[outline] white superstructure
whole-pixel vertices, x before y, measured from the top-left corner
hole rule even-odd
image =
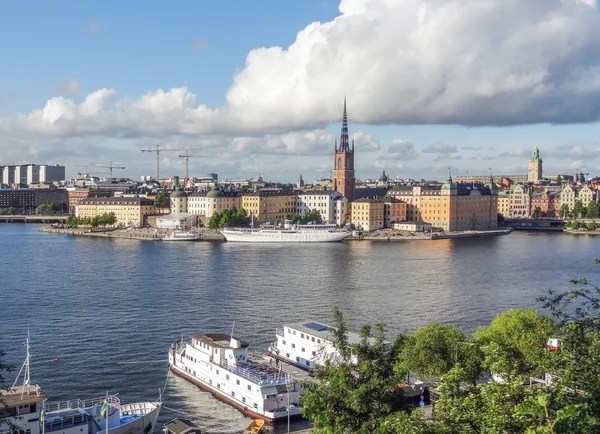
[[[289,417],[297,417],[301,415],[299,404],[301,391],[298,382],[282,370],[272,365],[252,361],[248,359],[248,343],[222,333],[195,335],[190,342],[179,341],[170,347],[169,362],[172,372],[188,380],[251,417],[260,418],[270,422]]]
[[[198,234],[186,231],[177,231],[175,230],[166,236],[161,239],[164,241],[199,241],[203,238]]]
[[[311,370],[315,367],[323,365],[326,359],[338,353],[332,342],[332,332],[334,327],[313,321],[289,324],[284,325],[283,328],[276,330],[276,341],[271,344],[269,348],[269,355],[274,358],[282,360],[306,370]],[[347,338],[350,345],[356,344],[361,342],[361,336],[352,332],[347,332]],[[370,343],[374,343],[374,338],[368,338]]]
[[[274,226],[268,227],[264,226],[258,229],[244,228],[227,228],[220,231],[228,241],[237,242],[272,243],[316,243],[337,242],[341,241],[352,234],[344,229],[340,229],[334,224],[323,224],[293,225],[287,219],[283,228]]]
[[[0,424],[0,433],[46,434],[152,434],[162,406],[161,401],[129,404],[122,404],[116,395],[108,395],[88,400],[75,400],[53,403],[47,403],[47,397],[38,385],[32,385],[29,378],[29,337],[26,342],[27,356],[12,387],[7,390],[0,388],[0,400],[2,404],[1,415],[7,423]],[[22,386],[15,385],[22,372],[25,376]],[[18,427],[21,431],[13,430],[10,425]]]

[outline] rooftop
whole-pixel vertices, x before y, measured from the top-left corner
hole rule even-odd
[[[284,324],[284,327],[299,331],[322,339],[331,341],[331,337],[330,330],[335,330],[335,327],[314,321],[307,321],[296,323]],[[347,332],[348,343],[352,345],[360,343],[362,340],[359,334],[352,332]],[[376,340],[372,337],[370,337],[368,342],[372,343]]]
[[[231,336],[223,333],[214,333],[210,334],[196,335],[192,337],[198,341],[202,342],[210,346],[223,348],[227,348],[234,349],[231,345]],[[234,339],[238,340],[242,348],[249,346],[249,343],[234,337]]]
[[[20,405],[27,405],[47,400],[47,396],[41,390],[38,386],[33,385],[29,387],[29,393],[25,386],[17,386],[8,390],[0,389],[0,399],[3,399],[5,407],[12,407]],[[22,392],[24,396],[21,396]]]
[[[175,434],[183,434],[189,431],[196,431],[200,432],[200,428],[193,424],[190,420],[186,419],[175,418],[164,425],[169,431]]]

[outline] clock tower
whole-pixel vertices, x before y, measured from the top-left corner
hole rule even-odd
[[[346,100],[344,97],[344,103],[342,124],[340,141],[338,146],[337,138],[335,142],[334,159],[333,184],[333,190],[338,192],[347,198],[349,203],[354,200],[355,182],[354,157],[354,140],[350,147],[348,132],[348,126],[346,104]]]

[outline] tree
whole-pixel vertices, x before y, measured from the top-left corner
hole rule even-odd
[[[159,191],[156,195],[154,201],[155,206],[160,209],[170,208],[170,199],[168,195],[163,191]]]
[[[10,373],[14,371],[14,367],[5,363],[3,360],[5,353],[0,348],[0,390],[4,391],[8,390],[10,386],[5,383],[6,379],[6,374]],[[5,417],[4,409],[6,408],[6,404],[4,400],[0,397],[0,432],[7,429],[14,432],[16,427]]]
[[[597,230],[599,226],[597,222],[596,221],[592,221],[587,223],[587,229],[593,231]]]
[[[568,204],[562,204],[559,209],[559,210],[558,214],[561,219],[567,218],[570,216],[570,212]]]
[[[282,226],[285,222],[285,220],[292,220],[294,224],[295,223],[299,223],[301,219],[301,216],[298,214],[297,213],[293,214],[288,213],[284,215],[284,217],[280,220],[280,224],[282,224]]]
[[[375,328],[374,341],[370,342],[371,329],[368,325],[361,330],[361,342],[352,346],[348,341],[347,330],[341,313],[337,308],[334,312],[336,328],[331,330],[333,345],[337,352],[326,360],[324,367],[315,370],[316,381],[305,382],[305,390],[301,400],[304,416],[314,420],[315,426],[313,432],[326,434],[389,432],[382,430],[387,417],[405,408],[403,389],[397,386],[402,379],[394,369],[394,362],[402,346],[403,340],[400,336],[391,344],[385,343],[385,326],[380,322]]]
[[[542,217],[543,217],[543,213],[540,207],[538,206],[536,206],[533,213],[533,217],[534,219],[538,219]]]
[[[322,217],[318,210],[316,209],[312,209],[314,210],[306,211],[304,212],[299,220],[299,223],[302,224],[314,223],[318,224],[322,223]]]
[[[598,204],[595,200],[591,200],[588,205],[586,209],[585,217],[588,218],[593,219],[598,217],[599,213]]]
[[[219,229],[227,227],[245,227],[249,225],[251,220],[248,216],[246,211],[242,208],[238,209],[234,207],[230,209],[226,209],[220,212],[213,214],[209,220],[208,227],[212,229]]]
[[[57,209],[57,207],[52,201],[51,203],[41,204],[43,205],[38,206],[37,211],[43,215],[53,215]]]
[[[77,227],[79,224],[79,218],[73,214],[70,214],[66,219],[66,225],[68,226]]]
[[[572,216],[575,218],[579,218],[583,215],[585,214],[586,210],[581,201],[582,200],[576,200],[573,207],[572,212]]]

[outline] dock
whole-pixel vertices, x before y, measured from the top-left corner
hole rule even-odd
[[[169,234],[171,231],[167,229],[143,228],[144,229],[116,229],[108,228],[104,229],[100,228],[95,229],[85,228],[65,228],[50,226],[44,226],[38,230],[42,232],[68,235],[97,237],[134,240],[143,241],[162,241],[162,238]],[[225,241],[224,236],[216,230],[208,229],[201,229],[198,233],[203,237],[203,241]]]

